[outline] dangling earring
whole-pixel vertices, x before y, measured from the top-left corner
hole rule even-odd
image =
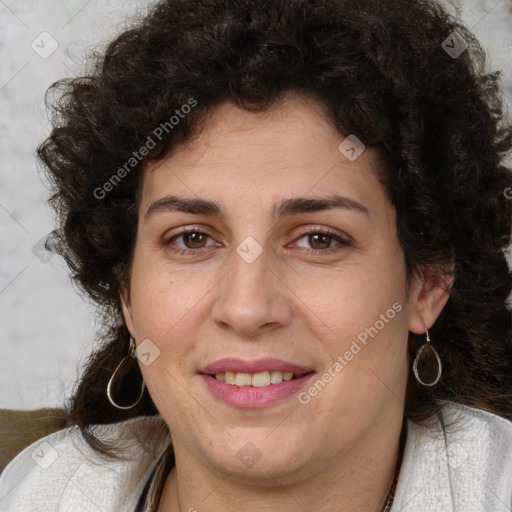
[[[144,393],[145,387],[144,380],[142,383],[140,395],[136,402],[129,406],[121,406],[116,403],[113,399],[111,393],[112,384],[114,380],[115,376],[119,369],[126,359],[131,358],[136,359],[135,352],[135,341],[133,337],[130,337],[129,355],[124,357],[116,368],[108,382],[107,389],[106,391],[108,399],[113,406],[119,409],[127,410],[132,408],[139,403]]]
[[[413,365],[413,370],[417,381],[421,384],[425,386],[434,386],[439,380],[441,376],[442,372],[442,366],[441,361],[437,352],[431,343],[429,337],[428,330],[426,330],[426,341],[421,347],[418,351],[415,359]],[[438,370],[437,375],[434,381],[430,383],[423,382],[420,377],[418,371],[418,364],[421,356],[426,349],[432,351],[437,361],[438,366]]]

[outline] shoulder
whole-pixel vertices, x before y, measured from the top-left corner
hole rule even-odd
[[[123,460],[106,458],[94,450],[86,443],[77,427],[70,427],[47,436],[27,447],[12,460],[0,475],[0,511],[5,512],[27,512],[37,510],[41,512],[77,510],[132,511],[148,477],[159,457],[168,446],[170,441],[167,427],[161,416],[136,418],[109,425],[95,425],[91,430],[97,438],[107,443],[114,443],[123,449]]]
[[[504,449],[512,453],[512,421],[492,413],[476,408],[448,401],[441,401],[442,406],[435,419],[433,428],[424,430],[424,434],[428,436],[430,432],[442,433],[444,438],[448,441],[454,443],[456,442],[466,446],[485,448],[491,453]],[[421,425],[418,430],[423,431]]]
[[[479,409],[451,402],[445,401],[437,416],[437,424],[434,430],[445,442],[447,457],[457,457],[457,462],[469,465],[473,462],[481,464],[481,469],[478,473],[489,472],[499,467],[509,469],[505,476],[508,480],[508,484],[512,484],[512,422],[495,414]],[[430,433],[428,429],[423,435],[428,439]],[[457,450],[460,454],[456,455]]]
[[[449,512],[482,512],[490,510],[497,512],[509,512],[512,504],[512,422],[489,412],[443,400],[440,411],[426,424],[420,424],[409,420],[406,445],[396,494],[397,510],[441,510]]]

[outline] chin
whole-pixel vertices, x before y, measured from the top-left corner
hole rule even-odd
[[[278,477],[282,484],[284,479],[290,482],[300,478],[300,474],[306,466],[310,466],[305,448],[308,443],[307,436],[300,442],[292,439],[283,432],[280,436],[277,431],[269,435],[275,427],[271,428],[252,429],[239,432],[236,436],[231,437],[227,434],[213,449],[211,444],[203,447],[203,458],[220,472],[230,474],[230,478],[248,479],[252,482],[259,480],[263,483]]]

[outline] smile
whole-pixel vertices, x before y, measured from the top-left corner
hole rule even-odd
[[[278,384],[284,381],[289,381],[296,377],[292,372],[284,372],[277,370],[273,370],[271,371],[265,371],[252,374],[243,372],[235,373],[237,372],[224,372],[215,374],[216,380],[232,385],[246,387],[250,386],[255,387],[263,387]]]
[[[299,392],[317,372],[311,372],[298,376],[288,373],[285,380],[283,372],[266,371],[254,374],[227,372],[223,374],[210,375],[200,374],[208,389],[215,398],[233,407],[245,409],[255,409],[269,407]],[[221,380],[223,375],[225,379],[235,383],[229,383]],[[253,382],[254,378],[259,385],[255,386]],[[271,383],[273,373],[275,383]]]

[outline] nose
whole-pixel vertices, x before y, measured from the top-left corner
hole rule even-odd
[[[254,339],[260,334],[269,330],[287,325],[292,320],[292,307],[289,299],[290,295],[290,290],[275,268],[271,268],[270,259],[264,250],[253,262],[248,262],[235,251],[231,254],[230,269],[225,277],[221,281],[216,289],[215,303],[213,307],[213,319],[222,329],[231,329],[241,337]]]

